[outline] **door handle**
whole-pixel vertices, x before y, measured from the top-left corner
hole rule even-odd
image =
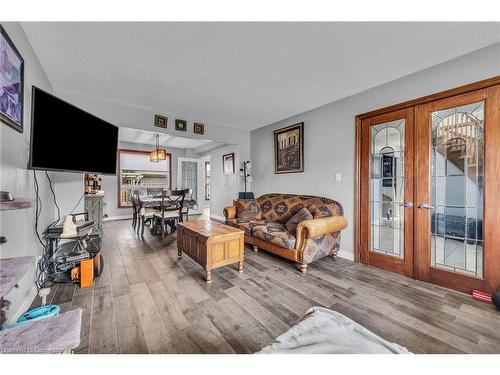
[[[418,208],[423,209],[427,209],[431,210],[435,208],[435,207],[429,204],[428,204],[423,203],[419,205]]]
[[[406,208],[413,208],[414,206],[415,205],[411,202],[405,202],[403,203],[399,203],[400,206],[404,206]]]

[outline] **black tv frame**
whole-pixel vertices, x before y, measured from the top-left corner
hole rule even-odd
[[[107,173],[96,171],[74,170],[51,168],[34,167],[32,163],[32,153],[33,131],[34,114],[35,94],[35,90],[38,90],[44,93],[54,97],[62,102],[67,104],[104,122],[116,128],[119,133],[119,127],[110,123],[95,115],[78,107],[73,104],[54,95],[53,94],[34,85],[32,85],[31,104],[31,114],[30,118],[31,122],[30,127],[30,141],[29,152],[28,169],[31,170],[54,171],[55,172],[82,173],[87,173],[103,175],[109,175],[114,176],[118,173],[115,169],[115,173]],[[117,144],[116,157],[118,157],[118,152],[119,134],[117,137]],[[116,163],[116,168],[118,168],[118,163]]]

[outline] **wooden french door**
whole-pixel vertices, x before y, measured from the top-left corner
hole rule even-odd
[[[500,289],[500,188],[500,84],[437,99],[438,95],[401,109],[363,117],[358,124],[358,226],[357,236],[358,258],[360,262],[418,279],[466,292],[476,289],[488,291]]]
[[[415,184],[415,234],[415,278],[466,292],[477,289],[490,291],[499,287],[500,264],[498,246],[499,239],[500,209],[500,85],[487,88],[416,106],[416,139]]]
[[[361,247],[360,258],[361,262],[411,277],[413,276],[413,203],[414,111],[412,107],[364,119],[361,125],[361,184],[360,189],[361,219]]]

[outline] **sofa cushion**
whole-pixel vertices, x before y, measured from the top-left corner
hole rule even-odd
[[[262,219],[261,209],[259,205],[256,200],[248,199],[239,199],[235,201],[236,211],[236,216],[239,220],[243,221],[258,220]]]
[[[271,243],[285,248],[291,249],[295,248],[296,239],[294,235],[288,232],[283,224],[275,222],[270,222],[265,225],[259,225],[253,227],[252,232],[253,236]]]
[[[267,224],[267,221],[263,220],[242,221],[238,219],[230,219],[226,221],[226,224],[242,230],[248,235],[252,235],[252,231],[253,227],[258,226],[262,226]]]
[[[287,222],[285,226],[287,230],[287,231],[295,235],[296,233],[297,225],[301,222],[305,220],[308,220],[313,219],[313,215],[309,212],[307,208],[306,209],[305,207],[301,209],[290,218]]]

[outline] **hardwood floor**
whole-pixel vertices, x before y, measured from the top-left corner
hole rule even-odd
[[[387,340],[397,343],[416,353],[500,353],[500,316],[493,306],[474,301],[470,296],[407,278],[368,266],[342,259],[325,258],[310,265],[307,274],[301,274],[293,264],[262,251],[255,253],[247,248],[245,252],[245,271],[240,274],[234,265],[214,270],[211,285],[202,280],[202,268],[185,256],[178,262],[175,235],[169,235],[164,240],[148,233],[141,239],[133,232],[130,221],[105,222],[103,243],[104,271],[92,288],[81,289],[71,284],[60,284],[53,287],[47,302],[60,304],[63,311],[82,307],[83,313],[81,343],[76,353],[252,353],[259,350],[297,322],[307,309],[313,306],[323,306],[339,311]],[[38,298],[31,307],[41,304]]]

